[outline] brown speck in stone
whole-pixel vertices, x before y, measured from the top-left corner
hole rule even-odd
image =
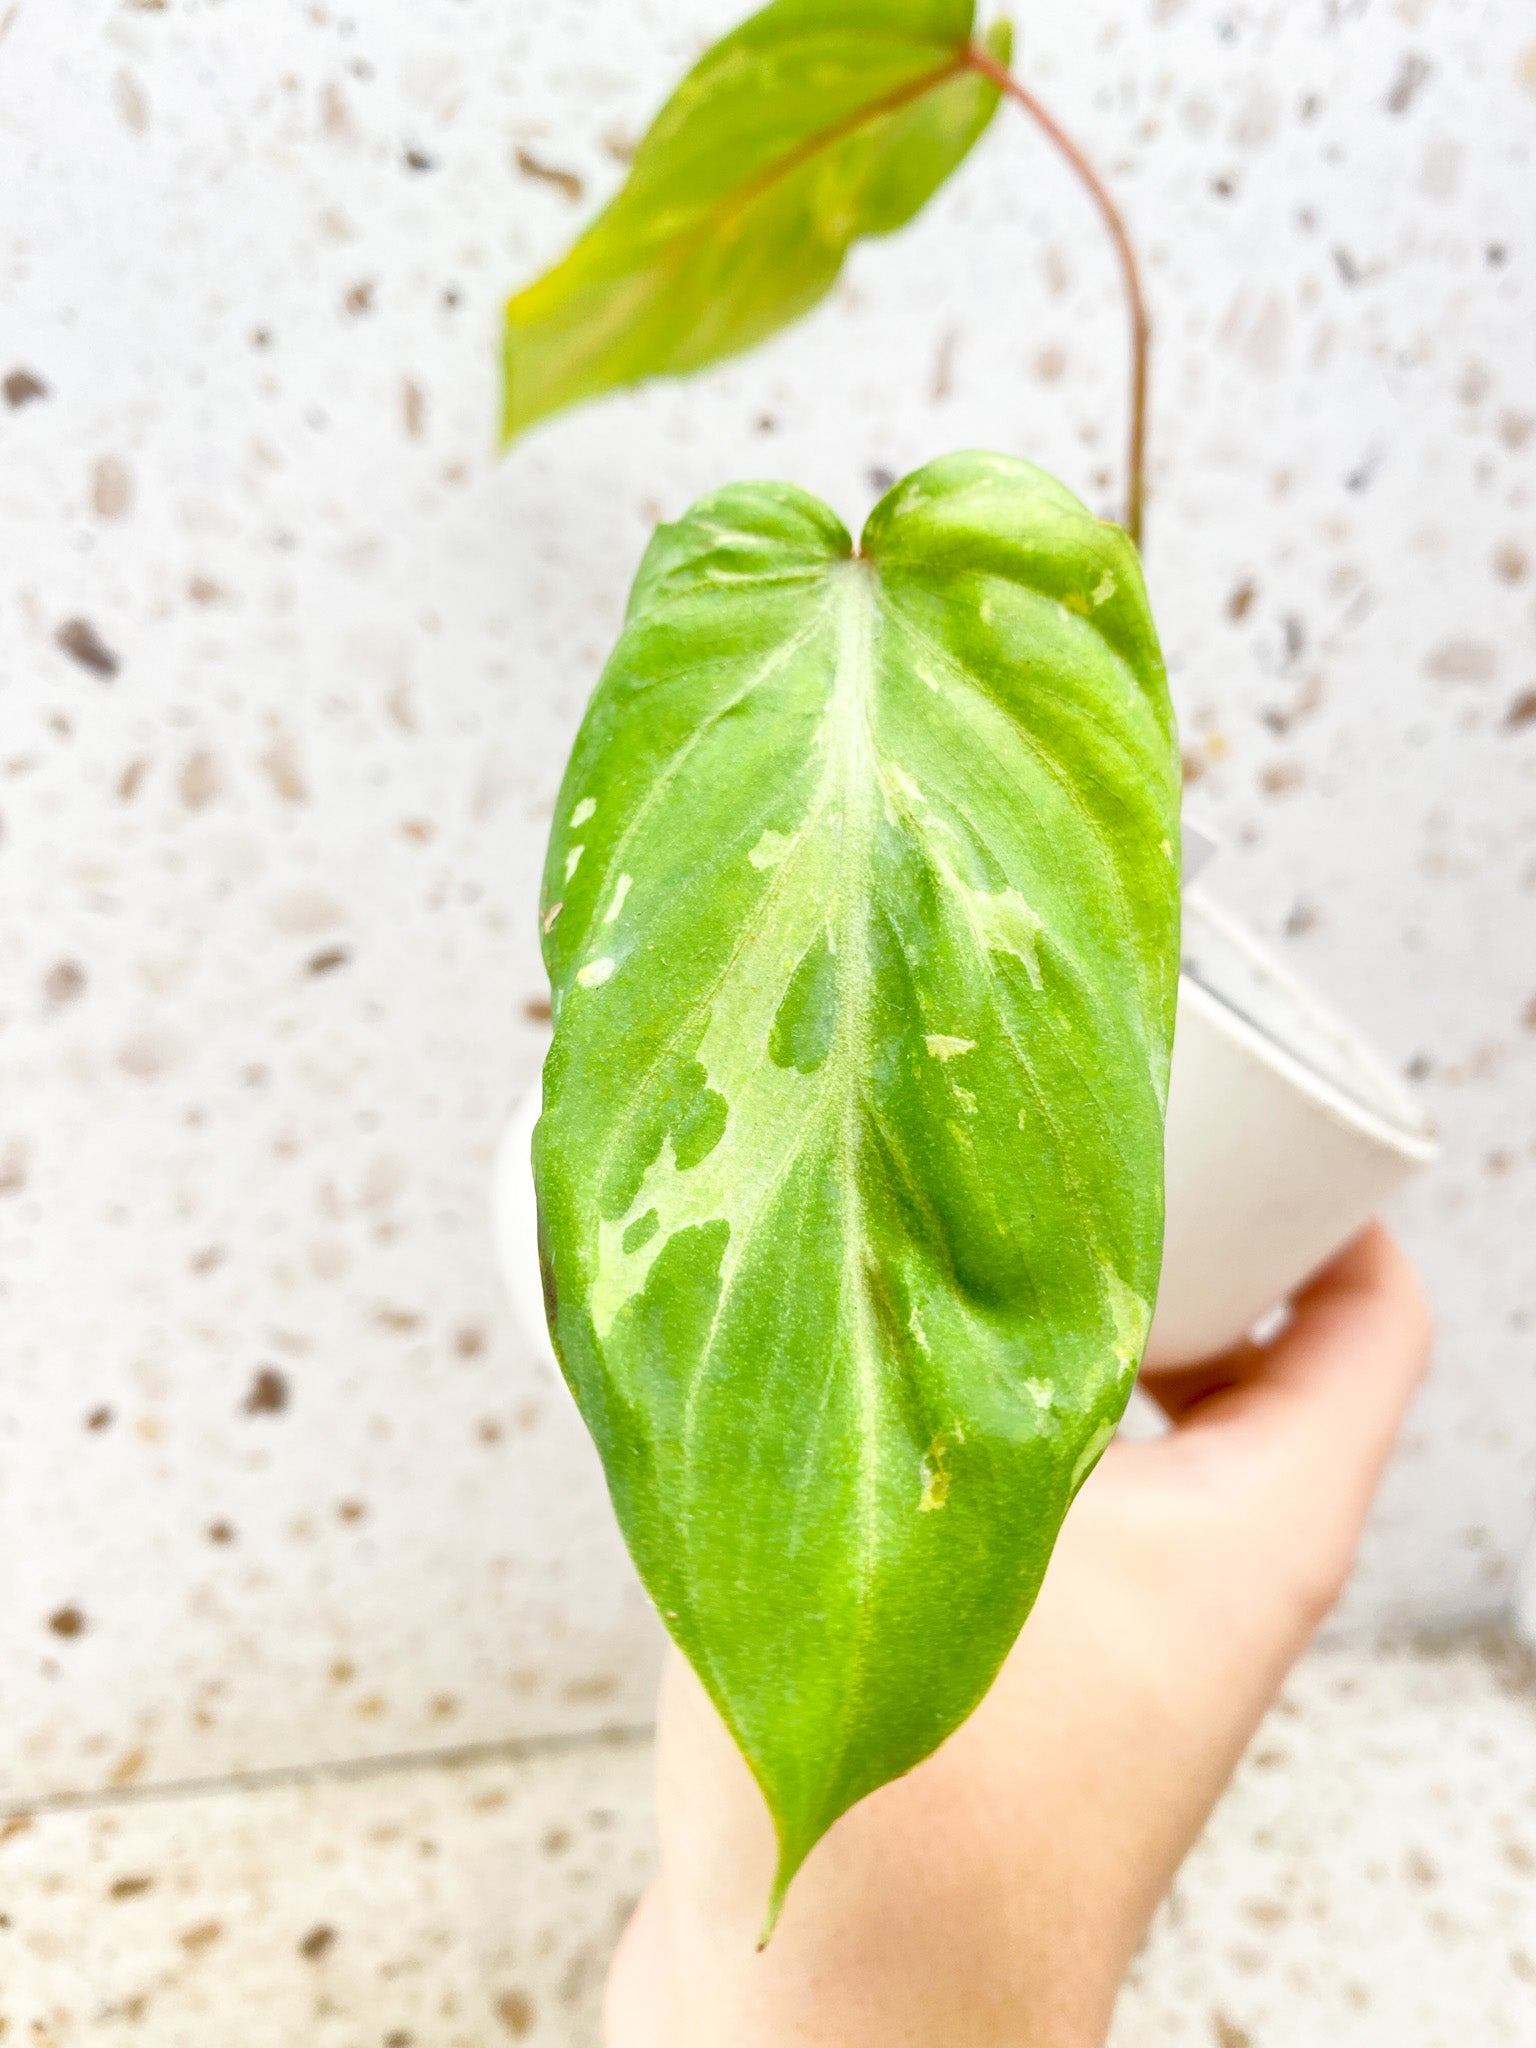
[[[1241,621],[1251,609],[1257,595],[1257,585],[1250,579],[1245,579],[1236,585],[1227,600],[1227,616],[1234,622]]]
[[[179,1945],[189,1954],[200,1953],[220,1939],[224,1931],[221,1923],[217,1921],[205,1921],[185,1930],[178,1938]]]
[[[54,1611],[48,1618],[47,1626],[54,1634],[67,1639],[75,1638],[84,1633],[87,1626],[86,1617],[76,1605],[66,1605]]]
[[[203,574],[195,574],[188,580],[187,593],[191,601],[201,606],[210,606],[226,602],[229,595],[216,580]]]
[[[215,756],[206,748],[197,748],[187,755],[178,774],[178,790],[182,803],[190,810],[202,810],[217,797],[222,787],[222,779]]]
[[[356,317],[369,313],[374,308],[374,283],[370,280],[359,280],[347,289],[343,299],[344,310],[349,316]]]
[[[1405,1861],[1408,1875],[1413,1882],[1421,1886],[1430,1886],[1438,1881],[1439,1873],[1436,1867],[1422,1851],[1415,1848],[1409,1851]]]
[[[29,1152],[26,1143],[19,1139],[11,1139],[0,1146],[0,1196],[16,1194],[24,1189],[28,1180]]]
[[[1510,1840],[1504,1844],[1505,1857],[1511,1868],[1523,1874],[1536,1873],[1536,1854],[1522,1842]]]
[[[428,1710],[432,1718],[441,1720],[451,1718],[460,1710],[460,1702],[456,1696],[447,1693],[434,1696],[430,1701]]]
[[[90,1432],[100,1432],[110,1427],[114,1419],[114,1411],[108,1406],[103,1405],[92,1409],[86,1417],[84,1426]]]
[[[1401,115],[1407,112],[1432,74],[1433,67],[1425,57],[1416,52],[1408,52],[1403,56],[1385,102],[1387,110],[1394,115]]]
[[[1233,2021],[1223,2012],[1218,2010],[1211,2014],[1212,2035],[1217,2048],[1253,2048],[1252,2037],[1248,2031]]]
[[[1513,1154],[1502,1148],[1495,1148],[1486,1155],[1484,1161],[1485,1172],[1494,1177],[1501,1177],[1509,1172],[1514,1163]],[[1475,1544],[1486,1540],[1481,1531],[1475,1531],[1469,1539]]]
[[[91,500],[94,511],[102,518],[116,519],[124,516],[130,509],[133,495],[131,475],[125,463],[116,455],[104,455],[94,465],[92,476]]]
[[[403,154],[403,159],[407,168],[416,172],[427,172],[436,168],[437,160],[428,153],[417,147],[408,147]]]
[[[866,474],[869,487],[878,493],[884,494],[894,486],[896,479],[894,473],[885,465],[875,464],[867,467]]]
[[[322,134],[333,141],[352,141],[356,133],[350,113],[339,87],[333,82],[328,82],[320,92],[320,125]]]
[[[356,1500],[346,1500],[338,1504],[336,1511],[339,1520],[345,1523],[355,1523],[363,1519],[367,1512],[366,1504]]]
[[[1499,438],[1503,445],[1514,453],[1523,449],[1536,431],[1536,415],[1507,409],[1500,414],[1497,426]]]
[[[1067,358],[1063,348],[1053,345],[1041,350],[1034,359],[1033,373],[1040,382],[1051,383],[1059,381],[1064,374],[1067,366]]]
[[[236,1530],[228,1521],[220,1519],[209,1524],[206,1533],[208,1540],[217,1545],[230,1545],[236,1540]]]
[[[400,827],[402,837],[414,844],[424,845],[430,843],[435,835],[435,828],[429,820],[421,819],[403,820]]]
[[[1301,937],[1314,929],[1318,921],[1318,914],[1314,906],[1303,898],[1299,898],[1292,907],[1285,920],[1284,931],[1288,937]]]
[[[273,1367],[266,1366],[259,1369],[242,1404],[243,1411],[250,1415],[279,1413],[286,1409],[289,1399],[289,1386],[285,1375]]]
[[[294,742],[286,734],[278,733],[258,759],[258,764],[266,775],[277,795],[285,802],[296,804],[307,801],[309,792],[300,767]]]
[[[523,1006],[524,1015],[531,1023],[549,1023],[552,1018],[552,1008],[549,999],[545,997],[534,997],[526,1000]]]
[[[504,1433],[501,1423],[493,1419],[486,1419],[481,1421],[477,1428],[477,1435],[480,1442],[487,1445],[495,1445],[501,1441]]]
[[[381,1718],[387,1710],[387,1703],[381,1695],[371,1694],[358,1701],[353,1711],[361,1718],[374,1719]]]
[[[310,957],[306,965],[306,973],[316,977],[323,976],[347,964],[351,956],[348,948],[337,946],[324,949]]]
[[[228,1254],[223,1246],[208,1246],[193,1254],[189,1261],[190,1271],[203,1276],[215,1270],[226,1261]]]
[[[1525,551],[1513,541],[1505,541],[1495,549],[1493,557],[1494,570],[1501,580],[1511,583],[1520,582],[1529,571],[1530,561]]]
[[[55,635],[55,644],[82,666],[103,677],[110,678],[116,675],[120,667],[119,657],[102,640],[94,627],[85,619],[75,618],[62,623]]]
[[[459,1357],[468,1359],[480,1356],[486,1348],[486,1333],[479,1325],[464,1325],[454,1334],[454,1349]]]
[[[140,1896],[150,1890],[154,1880],[149,1874],[134,1874],[117,1879],[109,1886],[108,1897],[114,1900],[122,1900]]]
[[[554,186],[571,202],[579,201],[584,189],[582,179],[574,172],[547,163],[519,145],[515,151],[516,168],[525,176]]]
[[[135,133],[142,133],[147,129],[149,121],[149,105],[143,87],[130,71],[123,69],[118,72],[114,81],[114,97],[120,114],[127,126]]]
[[[572,1836],[565,1827],[555,1826],[546,1831],[541,1841],[541,1852],[547,1857],[554,1858],[563,1854],[571,1845]]]
[[[401,396],[403,426],[408,438],[420,439],[424,433],[426,417],[426,397],[421,385],[414,379],[408,376],[402,379]]]
[[[598,1703],[612,1698],[618,1690],[618,1681],[612,1674],[601,1674],[573,1679],[565,1683],[561,1690],[562,1699],[569,1704]]]
[[[330,1926],[322,1924],[312,1928],[303,1936],[298,1945],[298,1954],[307,1961],[317,1961],[324,1957],[336,1940],[335,1930]]]
[[[1536,689],[1523,692],[1514,702],[1506,715],[1504,722],[1507,729],[1517,730],[1536,722]]]
[[[1292,762],[1273,763],[1263,770],[1259,779],[1262,790],[1269,795],[1283,795],[1301,786],[1305,779],[1305,772],[1299,764]]]
[[[1510,1952],[1510,1966],[1513,1973],[1524,1982],[1536,1985],[1536,1963],[1524,1950],[1516,1949]]]
[[[119,777],[116,788],[119,799],[125,802],[131,801],[136,795],[148,770],[149,762],[141,757],[126,764]]]
[[[384,2048],[413,2048],[414,2037],[408,2030],[400,2029],[392,2029],[384,2036]]]
[[[951,327],[941,336],[936,352],[931,387],[931,397],[936,403],[950,396],[953,386],[953,375],[955,355],[960,337],[959,329]]]
[[[535,2021],[535,2011],[531,2001],[526,1994],[517,1989],[502,1995],[497,2001],[496,2014],[513,2038],[525,2038],[532,2033]]]
[[[421,1328],[424,1320],[422,1313],[386,1304],[376,1308],[373,1319],[381,1328],[397,1334],[409,1334]]]
[[[49,388],[41,378],[29,370],[19,368],[8,373],[0,387],[9,406],[14,409],[18,409],[30,403],[46,398],[49,394]]]
[[[1248,1917],[1260,1926],[1274,1927],[1284,1923],[1289,1917],[1289,1909],[1278,1900],[1257,1899],[1246,1902],[1243,1910]]]
[[[15,1813],[0,1819],[0,1845],[30,1830],[33,1825],[33,1816],[26,1813]]]
[[[1432,651],[1425,661],[1425,670],[1433,679],[1451,682],[1482,682],[1491,680],[1497,670],[1498,660],[1496,651],[1492,646],[1467,639],[1452,639]]]
[[[613,124],[606,129],[601,138],[603,148],[615,161],[626,165],[632,162],[638,147],[636,139],[625,129]]]
[[[1415,1082],[1421,1082],[1427,1079],[1433,1071],[1433,1061],[1427,1054],[1419,1053],[1411,1057],[1406,1064],[1404,1071],[1407,1078]]]
[[[119,1788],[129,1786],[140,1778],[149,1761],[149,1752],[143,1745],[136,1745],[125,1752],[113,1767],[109,1776],[109,1784]]]
[[[1186,784],[1198,782],[1206,772],[1207,764],[1203,756],[1193,750],[1185,750],[1182,755],[1182,766],[1183,778]]]
[[[83,993],[86,983],[85,971],[74,961],[65,960],[54,965],[44,978],[44,991],[47,1002],[56,1007],[62,1007],[76,1000]]]

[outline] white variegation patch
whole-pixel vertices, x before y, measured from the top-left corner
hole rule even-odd
[[[927,1034],[925,1038],[925,1045],[930,1055],[942,1062],[975,1050],[975,1041],[959,1037],[940,1034]]]

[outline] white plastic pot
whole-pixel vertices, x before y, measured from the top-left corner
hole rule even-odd
[[[1234,1344],[1355,1234],[1393,1190],[1436,1155],[1435,1139],[1410,1094],[1370,1049],[1228,915],[1192,889],[1185,896],[1183,963],[1166,1133],[1166,1232],[1160,1293],[1144,1370],[1192,1362]],[[506,1284],[526,1340],[551,1360],[538,1265],[529,1147],[541,1100],[535,1087],[512,1113],[498,1150],[494,1190],[494,1237]]]

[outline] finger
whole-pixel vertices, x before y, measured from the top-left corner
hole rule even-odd
[[[1375,1486],[1428,1362],[1431,1318],[1410,1261],[1381,1224],[1372,1224],[1298,1295],[1290,1323],[1270,1346],[1245,1345],[1208,1367],[1174,1377],[1169,1393],[1180,1434],[1219,1429],[1264,1444],[1276,1455],[1305,1458],[1322,1478],[1325,1469],[1354,1473],[1366,1494]]]

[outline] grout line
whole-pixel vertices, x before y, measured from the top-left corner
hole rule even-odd
[[[587,1750],[634,1747],[650,1742],[655,1734],[652,1723],[623,1724],[571,1734],[547,1734],[474,1743],[449,1748],[396,1752],[374,1757],[273,1767],[212,1777],[172,1780],[157,1784],[49,1794],[26,1800],[0,1797],[0,1819],[109,1808],[212,1795],[232,1794],[321,1783],[348,1782],[430,1767],[459,1768],[490,1762],[514,1763]]]

